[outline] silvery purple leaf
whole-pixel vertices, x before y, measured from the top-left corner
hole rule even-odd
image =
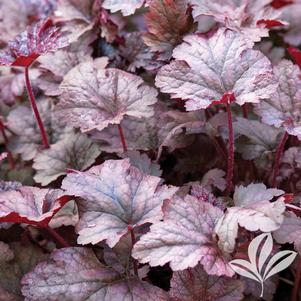
[[[78,243],[83,244],[95,244],[104,240],[111,247],[117,244],[121,237],[126,234],[129,230],[146,223],[153,223],[159,221],[162,217],[163,213],[161,208],[164,200],[172,197],[177,191],[177,187],[170,187],[161,184],[162,180],[158,177],[145,174],[135,167],[131,165],[129,159],[122,160],[107,160],[104,164],[93,167],[85,172],[76,172],[68,174],[62,184],[62,188],[66,190],[66,194],[76,196],[82,198],[78,202],[80,219],[76,229],[79,235],[78,239]]]
[[[164,204],[164,216],[163,220],[152,225],[149,232],[141,237],[139,241],[134,246],[133,253],[133,257],[142,263],[148,263],[152,266],[159,266],[169,263],[173,271],[184,270],[190,267],[194,267],[200,262],[203,266],[206,272],[211,275],[225,275],[232,276],[233,272],[227,262],[227,258],[217,246],[217,242],[214,237],[214,228],[219,219],[223,216],[223,211],[209,203],[200,200],[189,195],[184,198],[175,197]]]
[[[209,37],[198,35],[190,35],[185,37],[183,43],[174,49],[173,56],[176,60],[169,64],[161,68],[156,78],[156,85],[162,92],[170,94],[172,98],[180,98],[186,100],[186,109],[189,111],[207,108],[214,102],[222,100],[225,95],[234,94],[236,103],[242,105],[247,102],[257,103],[261,100],[269,97],[276,89],[278,85],[276,80],[273,75],[270,61],[260,52],[255,50],[249,49],[241,35],[232,31],[223,29],[219,29],[216,33]]]
[[[156,103],[157,90],[146,85],[140,77],[123,71],[118,69],[104,69],[98,66],[98,62],[96,61],[82,63],[74,68],[65,76],[60,88],[62,92],[60,97],[60,101],[56,107],[56,115],[58,119],[62,119],[75,127],[80,128],[82,132],[90,131],[96,129],[100,131],[112,124],[118,124],[123,120],[124,116],[131,116],[136,118],[149,117],[153,116],[153,110],[152,106]]]
[[[50,260],[40,263],[30,272],[23,277],[22,282],[22,291],[26,301],[37,301],[41,300],[50,301],[58,300],[65,301],[103,300],[102,301],[118,300],[131,301],[168,301],[168,295],[163,290],[135,277],[122,275],[113,269],[105,266],[99,262],[93,251],[87,248],[73,247],[75,248],[66,248],[54,251],[51,256]]]

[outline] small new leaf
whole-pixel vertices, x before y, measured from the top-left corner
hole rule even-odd
[[[0,65],[16,66],[27,67],[31,65],[39,56],[44,54],[48,52],[54,51],[64,46],[67,43],[60,38],[60,31],[58,27],[53,25],[51,19],[45,19],[47,20],[42,20],[28,28],[8,44],[8,49],[1,52],[0,55]]]

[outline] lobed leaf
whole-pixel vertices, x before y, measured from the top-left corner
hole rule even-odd
[[[261,38],[269,36],[269,28],[276,26],[286,25],[286,22],[280,20],[281,11],[275,9],[270,5],[273,0],[248,0],[244,1],[238,0],[217,0],[213,1],[207,0],[190,0],[193,8],[193,15],[196,20],[201,16],[208,16],[213,17],[216,22],[229,29],[240,33],[248,42],[251,46],[255,42],[259,42]]]
[[[11,190],[0,192],[0,222],[7,222],[22,223],[41,226],[47,226],[52,217],[69,201],[69,197],[64,197],[62,191],[58,189],[41,189],[36,187],[22,186],[15,190]]]
[[[233,272],[228,265],[226,258],[218,247],[214,237],[213,230],[218,220],[223,214],[222,210],[208,203],[191,196],[186,196],[184,200],[178,197],[173,198],[164,204],[164,216],[163,220],[152,225],[149,232],[141,237],[141,238],[135,245],[133,251],[133,257],[143,263],[148,263],[152,266],[164,265],[169,262],[172,270],[176,271],[185,269],[196,266],[199,262],[203,265],[206,272],[211,275],[225,275],[232,276]]]
[[[279,82],[279,86],[276,92],[271,95],[271,96],[260,103],[256,108],[255,112],[261,116],[263,122],[267,124],[272,125],[278,128],[283,128],[288,134],[296,136],[301,140],[300,105],[299,105],[301,98],[301,80],[299,76],[300,71],[298,67],[288,60],[283,60],[277,65],[273,67],[274,73]]]
[[[188,111],[202,109],[206,108],[216,101],[224,101],[224,98],[228,95],[234,96],[236,102],[241,105],[247,102],[257,103],[262,99],[269,97],[277,89],[277,83],[272,73],[272,68],[270,62],[261,52],[249,49],[245,42],[238,33],[229,30],[221,29],[210,37],[198,35],[190,35],[185,37],[183,43],[174,49],[173,56],[176,60],[168,65],[161,68],[156,78],[156,86],[160,88],[162,92],[171,94],[171,98],[179,98],[187,100],[185,106]]]
[[[198,265],[192,269],[188,269],[183,271],[174,272],[171,281],[171,288],[169,293],[172,301],[211,301],[215,300],[220,301],[238,301],[242,299],[244,287],[242,282],[239,280],[229,278],[224,276],[220,277],[208,275],[201,266],[202,265]]]
[[[42,253],[41,249],[27,242],[27,243],[14,242],[9,245],[6,245],[6,255],[2,254],[0,261],[0,300],[5,301],[20,301],[24,299],[21,293],[21,278],[33,268],[41,261],[46,259],[47,255]],[[4,247],[3,242],[0,246]],[[4,251],[2,247],[0,251]]]
[[[144,84],[143,80],[138,76],[116,69],[106,69],[98,68],[97,61],[80,64],[71,70],[65,77],[60,87],[62,91],[60,101],[56,107],[56,115],[58,119],[63,119],[74,127],[78,127],[84,132],[95,129],[102,130],[111,124],[119,124],[125,116],[131,116],[136,118],[147,117],[151,117],[153,113],[152,105],[156,103],[156,98],[157,94],[156,90]]]
[[[111,247],[117,244],[121,237],[126,234],[129,230],[146,223],[153,223],[161,219],[163,214],[161,208],[164,200],[172,197],[178,189],[175,187],[169,187],[165,185],[161,185],[161,178],[145,174],[135,167],[131,165],[129,159],[122,160],[107,160],[104,164],[93,167],[85,172],[76,172],[67,175],[62,184],[62,188],[66,190],[66,194],[81,197],[83,200],[78,201],[80,219],[76,229],[79,235],[78,243],[82,244],[86,244],[90,243],[95,244],[103,240]]]
[[[57,300],[68,301],[85,301],[100,300],[107,301],[111,300],[138,301],[163,301],[168,300],[167,293],[159,288],[154,286],[135,277],[128,277],[121,275],[113,269],[107,267],[100,263],[92,250],[85,248],[74,247],[57,250],[53,252],[49,261],[38,264],[34,270],[24,276],[22,280],[22,291],[26,301],[37,301],[42,299],[46,301],[53,301]]]
[[[80,170],[84,170],[92,165],[101,152],[98,146],[91,141],[85,134],[75,133],[71,132],[70,134],[66,134],[64,138],[56,143],[51,145],[49,149],[41,151],[34,159],[33,167],[36,171],[34,178],[36,182],[40,183],[44,186],[52,182],[62,175],[66,175],[69,169]]]
[[[8,127],[14,134],[9,142],[9,148],[13,153],[20,154],[23,160],[31,160],[37,155],[41,148],[42,142],[40,133],[33,113],[30,107],[25,105],[20,105],[11,110],[7,118],[7,123]],[[53,107],[49,98],[42,98],[37,101],[37,105],[46,131],[48,135],[50,142],[54,143],[63,138],[66,133],[70,131],[70,128],[66,127],[60,127],[54,119],[53,116]]]
[[[148,31],[143,38],[145,43],[150,47],[151,51],[160,53],[160,59],[170,59],[173,51],[174,47],[181,43],[183,36],[191,31],[193,26],[192,18],[188,8],[188,2],[185,0],[154,0],[150,2],[149,11],[145,16]]]
[[[283,198],[279,198],[276,202],[269,202],[274,196],[278,196],[284,193],[282,190],[274,189],[267,189],[264,184],[258,184],[251,184],[246,187],[241,186],[235,188],[234,199],[235,207],[229,207],[223,217],[221,217],[215,229],[215,232],[219,239],[219,245],[225,252],[232,253],[235,247],[235,243],[238,233],[238,225],[250,231],[255,231],[270,232],[278,229],[283,221],[283,214],[285,210],[285,204]]]
[[[249,139],[246,141],[244,140],[240,143],[236,143],[238,152],[242,153],[243,158],[246,160],[252,160],[268,154],[275,150],[277,147],[280,139],[283,135],[282,131],[271,126],[262,123],[256,120],[251,120],[243,118],[237,117],[233,125],[235,133],[246,137]]]
[[[301,253],[301,219],[292,212],[286,212],[284,216],[284,220],[279,229],[276,230],[273,234],[274,239],[279,243],[283,244],[286,243],[294,243],[295,250],[299,252],[300,255]]]
[[[7,50],[0,52],[0,65],[17,66],[27,67],[31,65],[39,56],[49,52],[54,51],[66,45],[66,41],[60,38],[60,33],[59,28],[53,25],[51,19],[46,19],[38,22],[30,27],[26,28],[28,29],[15,37],[15,39],[9,42]]]

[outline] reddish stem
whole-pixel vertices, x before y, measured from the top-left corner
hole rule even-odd
[[[285,144],[289,136],[287,132],[285,132],[277,148],[276,152],[275,163],[274,163],[272,175],[273,175],[272,180],[272,187],[276,187],[276,184],[277,176],[279,172],[279,168],[281,160],[283,155]]]
[[[301,257],[299,256],[298,264],[296,273],[295,278],[294,285],[291,298],[291,301],[296,301],[298,300],[298,296],[300,285],[299,287],[300,282],[301,268]]]
[[[132,245],[132,249],[134,246],[134,245],[136,242],[134,231],[134,230],[131,226],[130,230]],[[133,262],[134,272],[137,277],[138,275],[138,270],[137,261],[133,258],[132,257]]]
[[[9,142],[8,138],[6,134],[4,125],[0,119],[0,130],[3,137],[4,142],[5,144],[5,148],[8,155],[8,159],[9,163],[11,169],[14,169],[15,163],[14,165],[14,160],[12,154],[8,148],[8,144]]]
[[[55,230],[49,226],[48,226],[45,228],[52,237],[63,247],[70,247],[70,244]]]
[[[123,148],[124,153],[127,152],[127,147],[125,138],[121,124],[118,124],[118,128],[121,141]]]
[[[42,140],[45,148],[49,148],[49,144],[46,132],[41,118],[36,104],[36,100],[32,89],[29,77],[29,67],[25,67],[25,78],[26,86],[28,94],[32,109],[35,115],[36,121],[40,130]]]
[[[226,106],[228,118],[228,130],[229,134],[228,149],[228,155],[227,174],[227,185],[226,192],[227,196],[232,190],[233,188],[233,184],[234,164],[234,138],[233,125],[233,121],[230,103],[227,103]]]

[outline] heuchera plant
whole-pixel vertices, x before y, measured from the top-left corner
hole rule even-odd
[[[180,301],[301,300],[301,7],[300,0],[18,0],[14,1],[0,0],[0,301],[93,301]],[[256,245],[258,252],[250,259],[262,268],[270,265],[264,246],[269,245],[268,254],[275,255],[282,249],[290,255],[294,249],[298,255],[290,267],[265,281],[263,295],[261,283],[234,273],[243,270],[243,266],[233,269],[233,263],[243,262],[248,265],[248,247]],[[263,233],[270,241],[252,240]]]

